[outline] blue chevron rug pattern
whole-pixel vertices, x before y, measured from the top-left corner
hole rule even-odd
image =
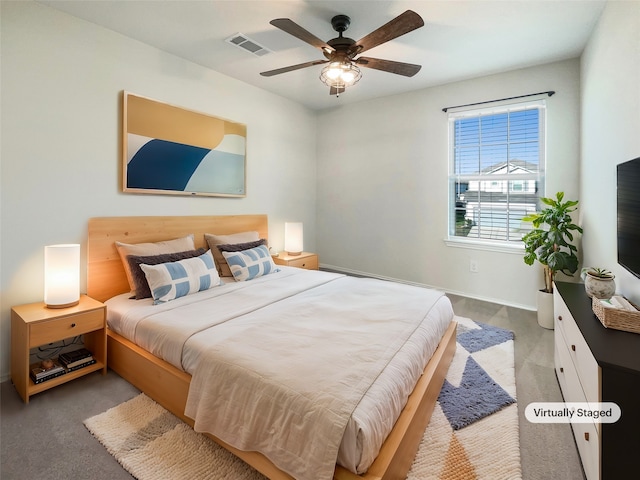
[[[438,399],[444,413],[454,430],[458,430],[507,406],[517,401],[502,388],[498,382],[478,364],[473,355],[484,350],[514,339],[513,332],[489,325],[472,322],[479,328],[470,328],[462,324],[459,328],[462,332],[457,335],[458,349],[463,348],[468,354],[459,383],[455,384],[446,379]]]

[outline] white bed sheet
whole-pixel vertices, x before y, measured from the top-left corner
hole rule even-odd
[[[124,294],[107,301],[107,320],[110,328],[159,357],[192,374],[197,366],[202,351],[210,344],[223,341],[247,327],[237,313],[248,313],[259,309],[279,298],[283,299],[339,278],[344,275],[322,272],[312,272],[295,268],[281,267],[281,272],[256,279],[250,282],[232,283],[161,305],[153,306],[151,300],[131,300]],[[356,473],[364,473],[376,457],[382,443],[390,431],[420,375],[453,317],[451,302],[443,295],[437,299],[421,324],[364,396],[353,413],[345,431],[338,455],[337,463]],[[202,313],[212,308],[212,301],[216,312],[215,318],[204,323],[199,319]],[[364,279],[362,281],[382,282],[380,280]],[[223,327],[209,329],[211,324]]]

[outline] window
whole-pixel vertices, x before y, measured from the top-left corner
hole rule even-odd
[[[450,200],[449,211],[449,239],[478,243],[509,245],[521,245],[521,237],[532,228],[531,223],[522,221],[522,217],[539,210],[539,198],[544,195],[544,160],[545,105],[543,101],[478,110],[450,113],[450,154],[449,177]]]

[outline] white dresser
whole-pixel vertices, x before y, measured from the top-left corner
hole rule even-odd
[[[558,282],[554,290],[555,370],[562,393],[565,402],[615,402],[621,407],[622,418],[614,424],[576,423],[571,425],[587,480],[615,480],[635,477],[640,468],[640,335],[605,328],[591,310],[591,301],[584,291],[584,285]]]
[[[556,373],[565,402],[601,402],[600,394],[601,370],[596,361],[569,310],[556,288],[554,292],[554,320],[555,354],[554,360]],[[587,480],[598,480],[600,476],[600,438],[599,425],[592,423],[574,423],[572,427],[574,435]]]

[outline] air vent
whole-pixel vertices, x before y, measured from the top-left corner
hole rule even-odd
[[[271,52],[270,50],[249,38],[245,35],[241,33],[238,33],[229,37],[225,41],[254,55],[259,56],[263,56]]]

